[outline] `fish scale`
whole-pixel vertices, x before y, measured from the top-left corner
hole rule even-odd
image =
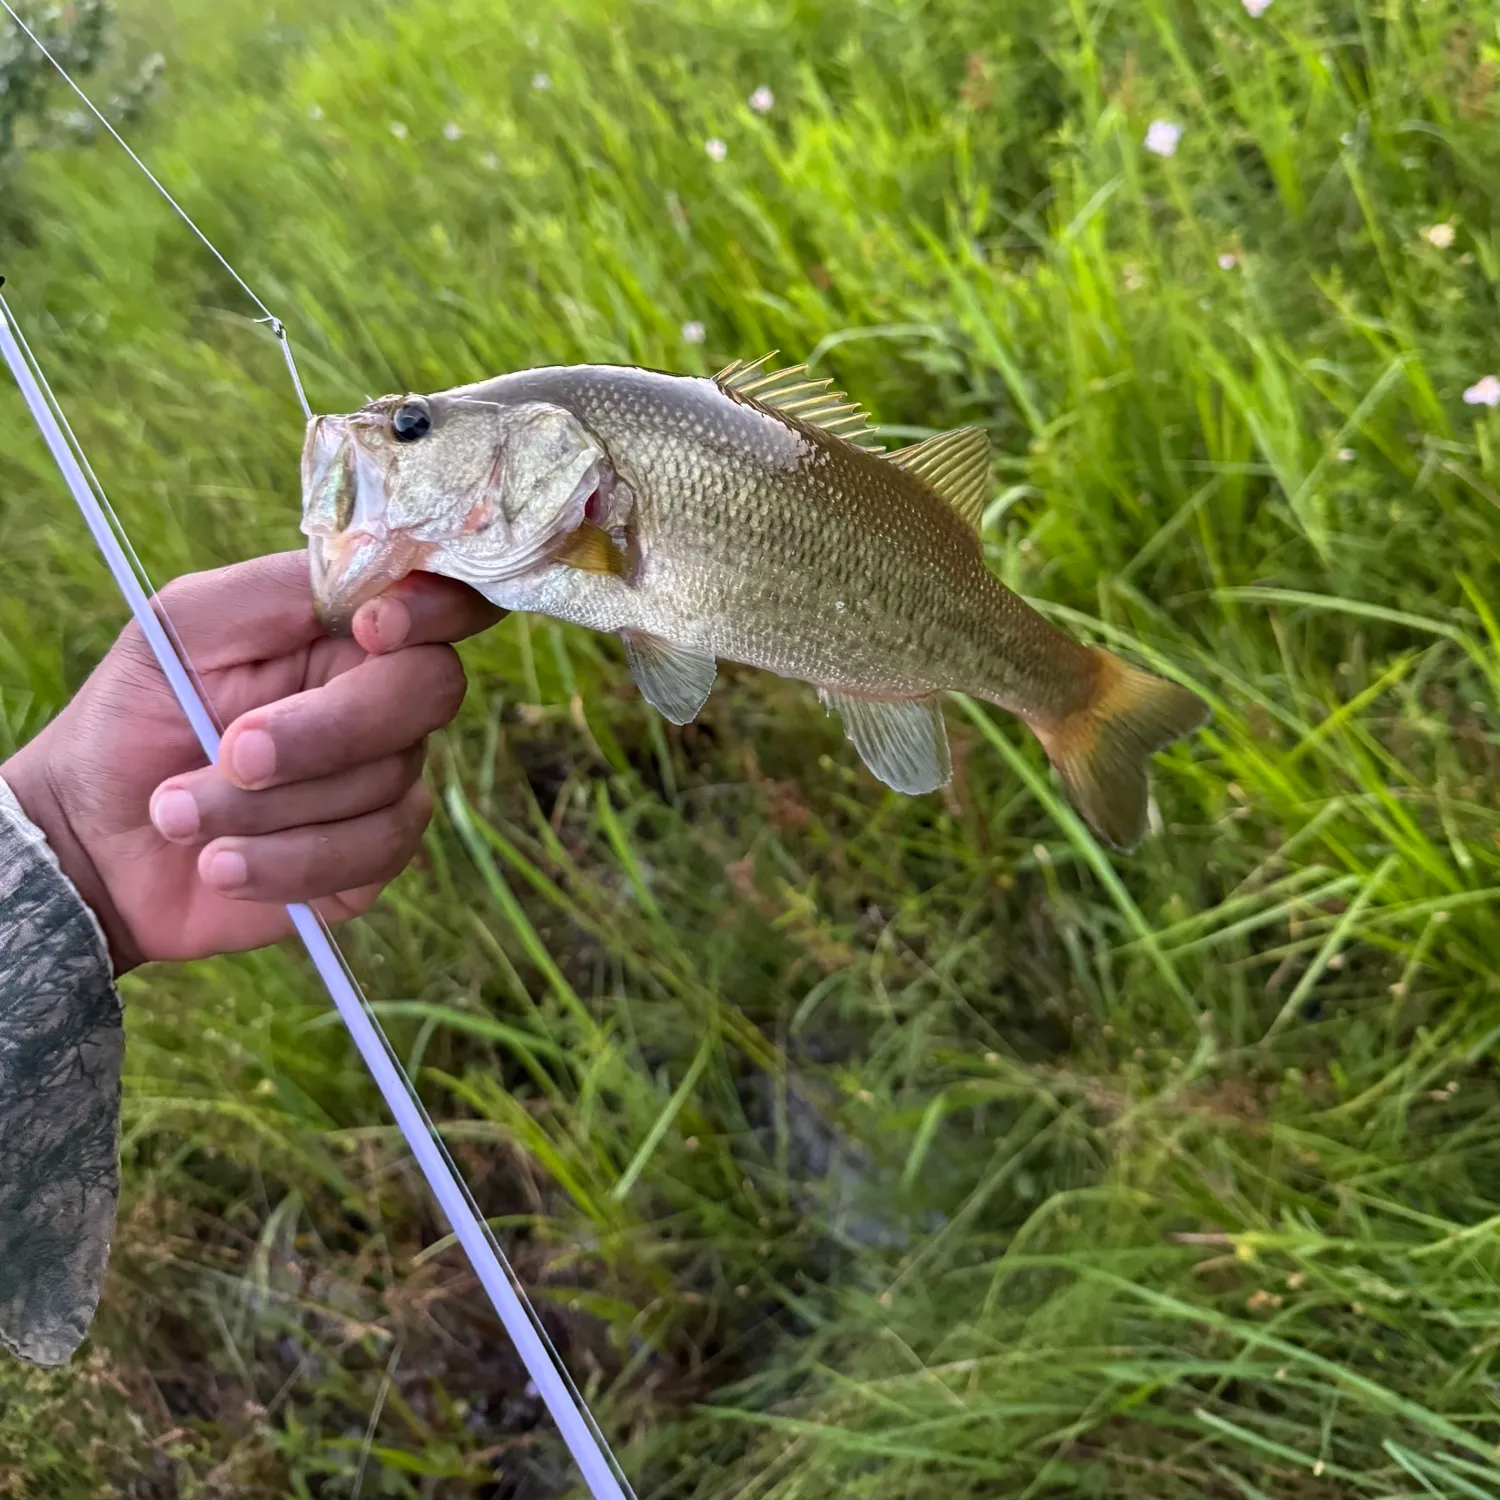
[[[1197,695],[1059,631],[986,569],[978,528],[989,486],[988,443],[976,429],[941,435],[888,455],[875,448],[863,412],[799,370],[767,371],[762,360],[707,379],[618,366],[564,366],[517,372],[430,396],[390,396],[351,416],[314,419],[304,454],[304,529],[312,538],[321,606],[345,617],[373,589],[415,566],[463,579],[504,609],[531,611],[622,637],[635,681],[652,705],[680,724],[696,716],[724,659],[814,684],[876,776],[905,793],[932,791],[952,774],[938,695],[962,691],[1019,715],[1039,737],[1088,822],[1107,841],[1129,848],[1144,829],[1149,756],[1207,718]]]
[[[874,696],[960,691],[989,698],[1014,712],[1056,713],[1076,703],[1090,664],[1083,649],[1044,620],[986,570],[975,534],[930,489],[884,460],[778,413],[734,401],[712,381],[603,367],[566,367],[501,377],[465,391],[485,401],[545,401],[571,409],[602,441],[637,497],[640,531],[650,564],[635,590],[614,579],[575,576],[542,584],[548,613],[594,629],[641,629],[669,640],[702,641],[715,655],[781,675]],[[525,590],[514,590],[506,607],[526,609]],[[1028,672],[1032,658],[1051,661],[1051,672]],[[1019,660],[1007,647],[1020,638],[1028,654]]]

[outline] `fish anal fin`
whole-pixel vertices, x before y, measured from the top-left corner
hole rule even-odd
[[[625,552],[618,546],[609,532],[592,522],[585,520],[569,536],[553,560],[578,571],[623,576],[628,572],[628,562]]]
[[[869,414],[842,393],[831,389],[832,380],[811,377],[805,364],[773,370],[767,368],[776,351],[772,351],[753,361],[735,361],[712,377],[724,394],[781,414],[805,425],[821,428],[851,444],[876,454],[883,453]]]
[[[970,427],[937,434],[911,446],[886,455],[886,461],[920,478],[950,505],[955,512],[978,533],[981,527],[990,489],[990,440],[982,428]]]
[[[819,688],[819,697],[826,707],[838,711],[847,737],[851,740],[866,766],[877,778],[895,790],[912,796],[937,790],[951,779],[951,759],[945,725],[937,697],[880,699],[856,696],[829,688]]]
[[[1126,852],[1138,845],[1146,825],[1149,761],[1158,750],[1201,727],[1211,715],[1207,704],[1188,688],[1132,665],[1098,646],[1088,648],[1095,659],[1095,680],[1089,699],[1080,709],[1050,722],[1029,721],[1081,814],[1100,839]]]
[[[695,718],[708,698],[717,674],[717,662],[714,656],[691,648],[682,647],[648,634],[633,631],[620,633],[632,677],[645,700],[669,721],[679,725],[687,724]]]

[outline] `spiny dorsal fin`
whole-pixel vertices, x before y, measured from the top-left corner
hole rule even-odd
[[[765,368],[777,351],[772,351],[751,362],[735,361],[712,378],[726,394],[748,399],[761,406],[788,415],[807,425],[815,426],[871,453],[883,453],[869,415],[856,403],[847,399],[844,393],[830,390],[832,380],[811,378],[804,364],[773,371]]]
[[[990,444],[987,434],[980,428],[970,427],[938,434],[886,456],[887,461],[919,477],[946,501],[977,533],[981,528],[990,486]]]

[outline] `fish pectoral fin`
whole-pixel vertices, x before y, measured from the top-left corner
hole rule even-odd
[[[587,572],[622,576],[626,571],[626,558],[608,531],[585,519],[570,535],[554,560],[573,569]]]
[[[717,674],[717,661],[711,654],[675,645],[658,637],[636,632],[622,632],[621,636],[632,676],[643,697],[669,721],[680,725],[689,723],[695,718],[708,698]]]
[[[866,767],[885,784],[907,795],[921,795],[935,790],[949,782],[952,772],[948,740],[939,702],[935,696],[913,699],[874,699],[851,696],[832,689],[819,688],[819,697],[826,707],[838,711],[847,737],[853,742]]]

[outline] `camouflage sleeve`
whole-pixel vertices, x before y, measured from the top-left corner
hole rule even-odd
[[[40,831],[28,821],[6,784],[0,780],[0,1344],[31,1362],[50,1365],[65,1362],[85,1336],[97,1306],[117,1207],[122,1017],[102,929],[62,871]]]

